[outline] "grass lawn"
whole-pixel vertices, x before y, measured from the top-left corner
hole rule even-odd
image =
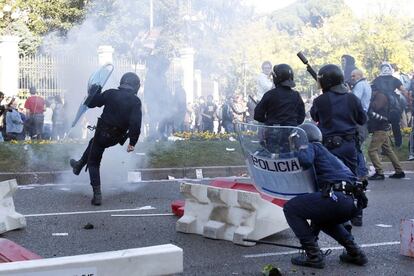
[[[157,168],[180,167],[207,166],[224,166],[245,165],[240,145],[237,141],[231,141],[227,139],[218,139],[216,140],[187,140],[171,142],[139,142],[136,147],[135,154],[129,155],[119,155],[131,157],[134,168]],[[5,142],[0,144],[0,172],[54,171],[63,170],[69,170],[68,159],[74,156],[79,157],[82,152],[86,147],[85,142],[55,143],[44,142],[26,144]],[[407,160],[408,154],[408,138],[405,135],[402,148],[395,151],[401,161]],[[105,152],[103,159],[110,158],[124,158]],[[369,143],[369,138],[364,147],[365,157]],[[125,151],[125,147],[116,146],[121,151]],[[383,157],[384,161],[390,161],[385,157]]]
[[[245,165],[244,161],[239,143],[236,141],[187,141],[165,142],[150,143],[146,142],[139,142],[136,147],[135,151],[136,155],[128,155],[135,164],[134,168],[156,168],[179,167],[206,166],[222,166]],[[0,172],[16,172],[69,170],[68,160],[74,156],[80,157],[81,152],[88,146],[84,143],[45,143],[23,144],[5,142],[0,144]],[[104,158],[111,158],[110,154],[105,151]],[[125,151],[125,147],[116,146],[121,151]],[[145,153],[145,156],[140,156],[139,153]]]

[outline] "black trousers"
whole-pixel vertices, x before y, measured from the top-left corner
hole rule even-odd
[[[353,236],[344,228],[343,223],[353,218],[359,209],[354,204],[353,196],[346,195],[341,192],[333,192],[337,198],[336,201],[329,197],[324,197],[321,192],[307,194],[298,196],[290,200],[285,204],[283,209],[287,222],[301,243],[306,242],[313,242],[317,240],[318,235],[321,230],[333,238],[340,243],[346,240],[353,239]],[[311,226],[306,220],[311,219]]]
[[[112,135],[102,130],[96,129],[95,135],[89,142],[88,146],[84,152],[82,156],[80,161],[83,165],[87,163],[90,179],[90,184],[93,186],[100,186],[101,183],[100,178],[100,165],[102,158],[105,149],[115,145],[120,142],[120,137]]]

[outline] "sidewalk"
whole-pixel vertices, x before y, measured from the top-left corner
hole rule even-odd
[[[198,167],[176,168],[168,168],[140,169],[134,171],[136,172],[140,172],[142,181],[151,180],[165,180],[174,178],[179,179],[188,178],[188,179],[220,177],[237,176],[248,176],[248,171],[246,166],[214,166],[210,167]],[[19,185],[56,183],[63,177],[73,175],[71,171],[53,171],[51,172],[7,172],[0,173],[0,181],[11,179],[16,179]],[[404,161],[400,163],[405,171],[414,171],[414,162]],[[391,162],[384,162],[383,165],[384,170],[392,172],[393,168]],[[125,181],[127,181],[127,175],[125,175]]]

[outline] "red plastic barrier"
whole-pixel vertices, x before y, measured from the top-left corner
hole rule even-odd
[[[184,200],[174,200],[171,205],[172,211],[175,215],[179,217],[183,216],[184,212],[184,208],[185,202]]]
[[[249,183],[244,183],[226,179],[216,179],[212,182],[211,186],[230,189],[235,189],[259,193],[263,199],[267,200],[281,207],[283,207],[287,200],[280,199],[269,196],[258,191],[253,184]]]
[[[42,259],[42,257],[13,242],[9,240],[4,238],[0,238],[0,263],[10,262],[21,261],[27,260]]]
[[[257,190],[253,184],[249,183],[238,182],[233,180],[225,179],[215,179],[211,184],[211,186],[222,188],[233,189],[241,190],[246,191],[258,193],[260,194],[262,198],[275,204],[281,207],[288,201],[281,199],[271,197],[271,196],[261,193]],[[185,201],[183,200],[176,200],[171,203],[172,212],[177,216],[181,217],[184,213],[184,209]]]

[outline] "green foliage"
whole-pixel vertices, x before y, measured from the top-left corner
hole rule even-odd
[[[362,17],[357,16],[344,4],[344,0],[299,0],[286,8],[273,12],[269,17],[256,15],[239,0],[214,0],[210,1],[198,0],[154,0],[154,25],[160,32],[153,52],[160,52],[169,57],[178,56],[182,47],[191,46],[196,50],[195,67],[202,69],[204,75],[210,76],[219,81],[219,89],[224,94],[240,91],[255,94],[255,81],[263,60],[270,60],[273,64],[288,63],[293,67],[298,90],[310,94],[317,90],[316,84],[306,71],[304,66],[296,56],[297,51],[303,51],[316,69],[327,63],[339,64],[342,54],[350,54],[356,58],[357,66],[366,72],[370,80],[378,73],[378,65],[384,60],[398,64],[403,72],[410,72],[414,66],[414,21],[405,15],[403,10],[378,8],[379,13],[370,14],[369,11]],[[85,18],[97,28],[96,33],[99,43],[112,45],[118,52],[137,61],[150,53],[145,46],[149,28],[149,1],[103,0],[0,0],[0,34],[17,34],[21,36],[20,48],[23,54],[34,53],[42,41],[42,36],[55,30],[64,39],[70,30],[78,26]]]
[[[1,0],[0,3],[0,32],[1,34],[16,35],[20,36],[22,39],[19,46],[23,54],[33,53],[41,43],[41,36],[52,31],[58,31],[63,35],[75,25],[82,20],[85,13],[85,6],[88,0],[50,0],[46,1],[40,0]]]

